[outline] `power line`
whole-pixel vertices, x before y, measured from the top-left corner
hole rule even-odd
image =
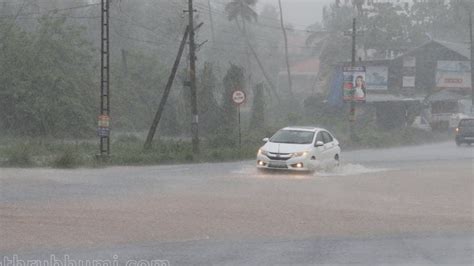
[[[51,13],[55,13],[57,12],[73,10],[78,9],[86,8],[99,5],[101,4],[89,4],[85,5],[78,6],[63,8],[59,8],[48,10],[44,12],[32,12],[19,14],[18,17],[32,16],[36,15],[41,16],[47,15]],[[0,17],[1,18],[8,18],[17,17],[14,15],[10,15],[12,16],[7,15]]]

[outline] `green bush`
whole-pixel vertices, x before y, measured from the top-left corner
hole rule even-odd
[[[30,147],[28,145],[24,144],[18,144],[20,145],[16,145],[6,151],[6,165],[8,166],[23,167],[31,167],[35,165],[31,151]]]
[[[70,168],[75,168],[83,164],[83,161],[80,154],[75,150],[71,148],[66,148],[60,155],[55,158],[52,164],[53,167],[58,168],[65,168],[63,169]]]
[[[117,137],[114,141],[114,143],[138,143],[141,141],[142,141],[139,137],[133,134],[122,134],[118,136]]]

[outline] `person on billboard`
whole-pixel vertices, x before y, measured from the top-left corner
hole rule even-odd
[[[355,81],[355,85],[353,89],[353,92],[354,100],[363,101],[365,100],[366,92],[366,88],[364,78],[363,76],[357,76],[356,80]]]

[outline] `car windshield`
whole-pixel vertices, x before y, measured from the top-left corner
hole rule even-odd
[[[474,127],[474,119],[467,119],[465,120],[461,120],[460,122],[460,126],[465,127]]]
[[[297,130],[279,130],[270,140],[270,142],[279,143],[300,144],[311,144],[313,140],[314,134],[314,132]]]

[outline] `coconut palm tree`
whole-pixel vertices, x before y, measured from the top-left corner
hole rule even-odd
[[[288,80],[289,90],[291,98],[293,98],[292,82],[291,71],[289,60],[288,47],[288,39],[286,31],[284,24],[283,10],[281,0],[278,0],[280,15],[280,19],[281,29],[283,33],[285,48],[285,56],[287,68]]]
[[[252,22],[257,21],[258,15],[254,8],[258,0],[232,0],[226,5],[225,10],[228,16],[229,21],[235,21],[237,26],[239,30],[243,36],[246,43],[257,63],[273,93],[279,102],[280,100],[275,87],[264,67],[259,57],[251,43],[248,36],[247,31],[246,22]]]

